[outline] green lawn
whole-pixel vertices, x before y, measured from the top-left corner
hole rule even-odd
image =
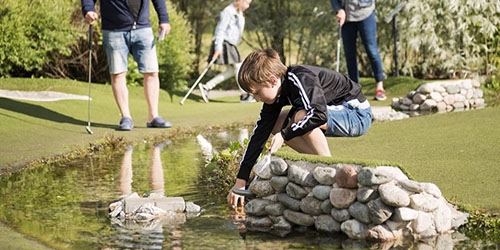
[[[447,198],[458,203],[471,205],[475,208],[484,208],[494,212],[500,212],[500,196],[496,193],[500,188],[499,144],[500,138],[500,107],[425,116],[390,122],[376,122],[365,136],[354,138],[328,138],[333,156],[344,159],[386,161],[400,163],[416,181],[436,183]],[[120,117],[109,85],[93,84],[91,116],[93,135],[87,134],[85,128],[87,124],[87,101],[75,100],[48,102],[23,101],[0,98],[0,133],[2,140],[0,147],[0,171],[14,171],[30,161],[44,157],[59,155],[100,140],[107,136],[123,137],[127,140],[136,141],[157,136],[171,135],[190,130],[201,130],[214,126],[227,126],[235,123],[251,125],[258,116],[260,103],[239,103],[238,97],[226,97],[206,104],[197,95],[192,95],[183,106],[179,105],[182,96],[174,96],[173,101],[165,91],[160,94],[160,114],[173,123],[174,127],[169,129],[146,129],[146,105],[141,87],[130,87],[130,105],[136,128],[130,132],[114,131]],[[83,95],[87,95],[87,83],[67,80],[41,79],[0,79],[0,89],[15,90],[50,90]],[[388,78],[385,84],[389,99],[383,102],[372,102],[372,105],[389,105],[392,98],[404,96],[421,82],[412,78]],[[368,98],[372,98],[374,87],[371,79],[363,79],[364,90]]]

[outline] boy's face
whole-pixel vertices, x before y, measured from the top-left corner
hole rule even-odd
[[[270,81],[269,81],[264,85],[259,85],[254,88],[251,94],[253,95],[256,100],[256,101],[260,101],[265,103],[268,104],[273,104],[276,100],[281,83],[280,80],[273,76],[272,76]]]

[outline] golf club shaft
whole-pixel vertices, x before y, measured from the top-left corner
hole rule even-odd
[[[93,36],[93,24],[89,25],[89,50],[88,69],[88,123],[87,128],[86,128],[88,133],[92,134],[92,132],[90,128],[91,124],[90,120],[91,112],[91,103],[90,105],[91,97],[91,82],[92,62],[92,54]]]
[[[340,56],[341,37],[341,26],[339,25],[338,37],[337,44],[337,52],[336,57],[337,55],[336,60],[337,58],[336,65],[336,71],[339,72]]]
[[[198,84],[203,77],[207,72],[214,62],[215,62],[216,58],[213,58],[208,65],[201,74],[196,81],[192,86],[187,93],[180,102],[181,105],[185,104],[184,103],[184,102],[194,89]]]

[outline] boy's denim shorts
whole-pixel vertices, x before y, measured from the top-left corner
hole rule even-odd
[[[107,57],[109,70],[110,74],[116,74],[124,72],[127,72],[128,68],[128,61],[127,61],[129,53],[131,53],[138,65],[139,73],[149,73],[158,72],[158,63],[156,51],[155,41],[152,28],[144,28],[142,29],[137,29],[129,31],[117,31],[103,30],[103,44]]]
[[[328,127],[325,133],[326,136],[333,137],[354,137],[362,135],[370,128],[372,121],[372,113],[370,105],[367,100],[361,103],[356,99],[340,104],[342,105],[328,106],[328,119],[327,123]]]

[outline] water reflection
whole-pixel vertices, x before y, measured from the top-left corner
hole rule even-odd
[[[216,197],[208,195],[208,188],[198,184],[199,173],[205,164],[196,136],[186,136],[171,141],[161,149],[146,143],[140,143],[133,148],[121,149],[117,157],[110,157],[104,154],[65,165],[51,165],[23,171],[0,179],[0,221],[19,232],[55,249],[121,249],[125,248],[192,249],[379,249],[476,249],[484,248],[499,249],[499,242],[487,242],[467,240],[456,241],[456,235],[452,235],[452,239],[438,239],[431,244],[420,242],[402,245],[390,244],[373,244],[346,239],[344,235],[327,235],[318,233],[312,230],[298,230],[283,238],[266,233],[247,232],[244,222],[246,214],[234,212],[226,207],[225,194],[220,194]],[[150,226],[128,224],[114,221],[108,216],[108,205],[122,196],[136,192],[142,195],[154,193],[163,191],[166,197],[179,196],[200,205],[204,210],[199,217],[185,219],[179,223],[171,221]],[[246,136],[240,136],[240,130],[223,133],[203,133],[204,138],[211,143],[214,150],[221,151],[231,145],[230,141],[237,141]]]
[[[163,249],[165,238],[163,227],[169,227],[170,241],[171,249],[180,249],[182,232],[178,226],[186,221],[184,213],[160,214],[155,214],[154,209],[141,213],[141,220],[125,218],[124,214],[119,215],[118,213],[111,212],[111,223],[113,230],[110,240],[110,244],[106,246],[106,250],[114,247],[130,249]],[[159,198],[164,197],[165,193],[164,184],[164,175],[162,161],[160,156],[161,150],[169,143],[162,143],[150,147],[149,151],[150,155],[149,180],[150,190],[144,197]],[[132,162],[133,150],[133,146],[128,146],[124,153],[119,175],[120,200],[111,204],[124,204],[122,199],[133,196],[139,196],[132,190],[133,174],[133,166]],[[155,209],[157,211],[162,209]],[[121,211],[124,212],[122,207]]]

